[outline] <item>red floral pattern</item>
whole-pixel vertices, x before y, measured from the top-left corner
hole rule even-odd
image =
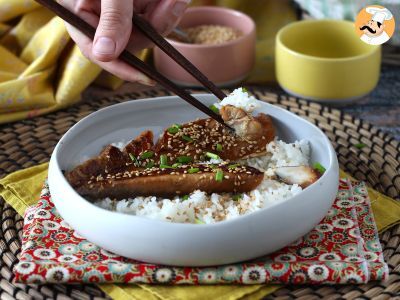
[[[98,282],[109,283],[121,282],[130,283],[179,284],[248,284],[271,283],[298,284],[318,284],[365,283],[371,280],[385,280],[388,275],[388,267],[384,261],[376,227],[369,203],[367,191],[364,183],[341,180],[336,200],[326,217],[309,233],[292,244],[271,255],[249,262],[209,268],[169,267],[145,263],[121,257],[102,249],[78,235],[58,214],[53,204],[46,183],[38,204],[25,212],[22,250],[19,263],[15,266],[16,282],[41,283],[47,282],[56,283]]]

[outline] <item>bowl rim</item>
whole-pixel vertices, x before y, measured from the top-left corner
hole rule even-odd
[[[224,7],[212,6],[200,6],[196,7],[191,7],[186,10],[185,14],[194,11],[202,11],[213,10],[225,13],[228,13],[232,15],[236,15],[246,19],[250,22],[251,28],[249,32],[244,34],[236,39],[226,42],[218,44],[191,44],[174,40],[176,39],[165,38],[169,43],[176,47],[183,49],[206,49],[227,47],[239,43],[248,37],[255,34],[256,29],[256,25],[253,19],[248,15],[240,11],[233,9]]]
[[[201,224],[187,223],[167,222],[162,220],[149,218],[110,210],[97,206],[79,194],[70,184],[64,175],[59,164],[59,149],[70,132],[80,124],[85,123],[94,116],[104,114],[107,110],[111,110],[117,107],[122,107],[132,105],[132,103],[145,103],[151,101],[157,101],[176,98],[178,100],[180,96],[162,96],[152,98],[132,100],[108,106],[91,113],[72,126],[61,138],[54,149],[50,160],[49,169],[49,188],[51,193],[51,183],[55,180],[58,184],[62,184],[65,188],[70,190],[83,207],[89,208],[94,212],[98,212],[100,216],[106,214],[139,221],[146,223],[151,223],[166,226],[171,229],[176,228],[190,227],[196,230],[201,230],[224,226],[228,226],[232,223],[237,222],[244,222],[250,218],[255,214],[261,214],[270,209],[279,209],[279,207],[289,202],[297,201],[305,191],[318,188],[321,180],[325,177],[330,177],[332,172],[339,172],[338,162],[336,153],[330,141],[320,128],[303,118],[283,108],[259,100],[262,104],[273,108],[290,115],[294,118],[312,127],[321,134],[328,151],[326,153],[329,157],[330,165],[317,181],[297,194],[285,200],[260,209],[251,213],[239,216],[239,217],[208,224]],[[193,94],[194,96],[205,97],[213,94],[201,93],[203,94]],[[56,200],[53,204],[57,207]],[[170,103],[166,101],[165,103]],[[339,176],[338,179],[339,184]]]
[[[325,57],[317,56],[310,55],[299,52],[288,47],[282,40],[282,35],[288,30],[292,29],[293,27],[300,26],[307,23],[335,23],[344,24],[348,26],[354,26],[354,23],[346,20],[326,19],[322,19],[318,20],[302,20],[293,22],[288,24],[280,29],[277,34],[275,39],[276,43],[276,50],[278,45],[291,54],[295,56],[310,60],[316,60],[326,62],[345,62],[353,60],[360,60],[373,55],[381,50],[381,45],[369,45],[371,49],[363,53],[358,55],[342,57],[334,58]]]

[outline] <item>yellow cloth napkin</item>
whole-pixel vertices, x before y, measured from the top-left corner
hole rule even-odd
[[[271,293],[281,287],[277,285],[225,286],[166,286],[144,285],[103,284],[99,287],[114,299],[152,299],[156,300],[163,299],[193,300],[202,299],[233,299],[231,300],[261,298]],[[34,167],[15,172],[0,180],[0,195],[22,216],[27,207],[37,203],[43,182],[47,176],[48,162]],[[379,232],[400,223],[400,204],[394,200],[368,187],[372,208]],[[350,177],[347,173],[341,172],[341,177]]]
[[[0,123],[4,123],[35,116],[53,111],[75,103],[79,98],[80,93],[99,75],[101,69],[87,60],[70,39],[62,20],[40,6],[34,0],[0,0]],[[19,18],[15,26],[7,25],[9,19]],[[1,28],[3,28],[3,34],[1,34]]]
[[[123,81],[105,72],[101,73],[101,68],[87,60],[70,38],[62,20],[46,9],[42,7],[33,0],[0,0],[0,124],[37,116],[69,106],[79,101],[81,92],[93,81],[102,86],[115,89],[121,85]],[[148,51],[143,51],[137,55],[142,59],[147,58]]]

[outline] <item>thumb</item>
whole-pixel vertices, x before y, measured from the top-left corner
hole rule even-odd
[[[116,59],[125,48],[129,40],[132,28],[132,22],[133,6],[131,0],[101,0],[101,7],[100,20],[96,32],[93,45],[92,52],[95,59],[106,62]]]

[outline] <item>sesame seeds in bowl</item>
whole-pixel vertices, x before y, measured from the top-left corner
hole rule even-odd
[[[188,43],[178,41],[169,37],[168,41],[174,47],[198,68],[211,81],[219,86],[232,85],[241,81],[246,77],[254,66],[255,56],[256,35],[255,30],[255,23],[249,16],[241,12],[227,8],[206,6],[200,7],[192,7],[187,9],[178,26],[184,29],[189,28],[193,28],[193,34],[198,38],[200,43]],[[185,86],[200,86],[198,81],[195,79],[157,47],[154,47],[154,60],[156,69],[177,84]],[[204,38],[202,32],[208,32],[211,30],[214,33]]]
[[[185,33],[188,40],[184,40],[175,34],[173,32],[170,36],[170,38],[175,39],[182,42],[187,42],[195,44],[210,44],[212,45],[225,43],[236,39],[242,36],[242,32],[234,28],[226,26],[216,25],[211,24],[209,25],[201,25],[180,29]]]

